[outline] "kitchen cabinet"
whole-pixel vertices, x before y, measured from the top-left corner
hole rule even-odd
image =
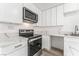
[[[41,14],[42,16],[42,12],[38,9],[37,8],[38,16],[38,21],[35,26],[41,26],[42,18]]]
[[[64,13],[68,13],[73,12],[79,10],[78,5],[79,7],[79,4],[75,3],[68,3],[64,4]]]
[[[42,38],[42,49],[45,48],[49,50],[51,49],[51,41],[49,36],[47,35],[43,35]]]
[[[56,7],[55,7],[53,8],[52,9],[52,13],[51,11],[52,15],[51,18],[52,16],[51,23],[52,21],[52,26],[56,26],[57,22],[57,17],[56,19],[57,15],[56,12],[57,14],[56,9]]]
[[[64,25],[64,22],[63,24],[64,20],[64,12],[63,5],[59,5],[58,7],[57,5],[57,25]]]
[[[4,22],[17,23],[22,23],[22,6],[23,6],[21,2],[21,4],[19,3],[1,3],[0,6],[0,22]]]
[[[47,9],[46,12],[46,18],[45,16],[46,20],[46,25],[49,26],[56,26],[56,8],[50,8],[52,9]]]
[[[47,15],[46,11],[43,11],[42,14],[41,25],[42,26],[47,26],[47,17],[46,19]]]
[[[51,36],[51,46],[55,48],[57,48],[63,50],[64,50],[64,37],[56,36]]]
[[[42,12],[42,23],[41,21],[42,26],[56,26],[56,8],[53,8],[45,10]]]
[[[48,26],[52,26],[52,12],[51,14],[52,10],[53,9],[49,9],[47,10],[46,11],[46,25]],[[54,24],[53,23],[53,25],[54,25]]]
[[[15,51],[10,53],[7,55],[5,56],[27,56],[26,53],[26,51],[25,46]]]
[[[38,23],[38,26],[51,26],[63,25],[64,17],[63,9],[63,5],[63,4],[56,7],[45,10],[42,11],[41,14],[42,15],[40,21],[39,20],[40,24],[40,25]]]
[[[65,37],[64,42],[64,55],[67,56],[79,56],[79,38],[73,37]]]

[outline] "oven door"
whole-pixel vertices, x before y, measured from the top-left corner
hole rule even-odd
[[[32,56],[38,52],[42,47],[42,38],[40,37],[38,38],[34,38],[28,41],[28,55],[31,56]]]

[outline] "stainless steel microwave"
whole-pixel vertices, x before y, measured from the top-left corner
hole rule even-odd
[[[38,15],[25,7],[23,7],[23,22],[27,22],[36,23],[38,22]]]

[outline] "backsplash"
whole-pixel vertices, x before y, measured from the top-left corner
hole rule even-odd
[[[49,27],[34,27],[35,33],[37,34],[41,34],[45,35],[50,34],[57,34],[61,32],[61,30],[62,26],[51,26]]]
[[[31,24],[24,23],[20,24],[14,24],[4,23],[0,23],[0,33],[7,33],[14,32],[18,32],[19,29],[32,29],[33,28]]]

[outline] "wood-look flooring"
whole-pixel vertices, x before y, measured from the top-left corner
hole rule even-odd
[[[53,48],[50,50],[48,50],[44,48],[42,51],[41,57],[42,56],[63,56],[64,54],[63,50],[58,49],[54,48]]]

